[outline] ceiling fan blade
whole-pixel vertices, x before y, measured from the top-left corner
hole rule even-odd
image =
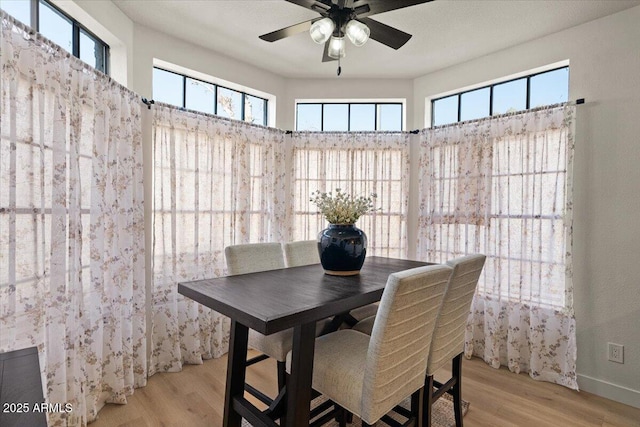
[[[318,18],[314,18],[314,19],[306,21],[287,27],[280,29],[276,31],[259,36],[260,39],[270,42],[272,42],[291,36],[295,35],[302,32],[309,31],[311,24]]]
[[[360,21],[368,26],[370,30],[370,38],[397,50],[405,44],[412,36],[412,35],[377,21],[370,18],[362,18],[358,17],[357,20]]]
[[[352,6],[354,2],[354,0],[337,0],[337,5],[339,9],[350,8],[352,8]]]
[[[318,11],[317,9],[328,10],[331,6],[331,0],[284,0],[286,1],[303,7],[311,10]]]
[[[358,13],[358,19],[376,14],[399,9],[420,4],[431,2],[432,0],[396,0],[392,1],[384,0],[370,0],[366,1],[360,0],[355,0],[353,6],[357,8],[366,4],[369,6],[369,12]]]
[[[330,41],[327,41],[325,44],[323,54],[322,62],[327,62],[334,61],[337,60],[328,56],[328,50]]]

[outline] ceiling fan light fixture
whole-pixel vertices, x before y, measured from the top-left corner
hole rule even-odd
[[[365,44],[369,38],[370,34],[370,30],[367,25],[358,21],[354,20],[350,20],[347,24],[345,30],[346,34],[349,39],[355,46],[359,47]]]
[[[309,32],[312,39],[315,43],[322,44],[326,42],[331,36],[335,28],[335,24],[331,18],[326,17],[314,22],[311,26]]]
[[[330,58],[337,59],[342,58],[346,56],[345,46],[345,42],[344,37],[338,37],[332,36],[330,40],[328,49],[327,54]]]

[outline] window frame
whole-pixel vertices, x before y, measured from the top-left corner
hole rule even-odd
[[[475,87],[465,90],[431,99],[431,114],[430,125],[431,127],[452,125],[461,122],[461,105],[462,95],[471,92],[487,88],[489,88],[489,115],[484,117],[494,117],[493,109],[494,87],[520,80],[526,79],[526,99],[525,110],[520,111],[526,111],[531,109],[530,103],[531,95],[531,78],[544,74],[565,69],[569,72],[569,65],[562,65],[560,66],[513,78],[486,85]],[[435,102],[452,97],[457,97],[457,121],[441,125],[435,125]],[[472,119],[476,120],[480,119]]]
[[[110,70],[110,49],[109,45],[77,20],[48,0],[29,0],[30,4],[30,27],[40,33],[40,3],[43,2],[56,13],[70,21],[72,28],[72,50],[68,52],[80,60],[80,36],[81,30],[90,38],[102,49],[104,60],[104,69],[96,67],[94,68],[109,76]]]
[[[404,131],[405,109],[405,103],[400,101],[365,101],[361,100],[357,101],[300,101],[295,103],[295,127],[296,131],[299,131],[298,126],[299,122],[298,105],[320,105],[320,125],[321,129],[317,132],[325,132],[324,127],[324,105],[347,105],[347,128],[346,132],[387,132],[384,130],[379,130],[380,120],[379,116],[380,114],[379,106],[384,105],[395,105],[400,106],[400,129],[398,132]],[[351,105],[374,105],[375,114],[374,117],[374,124],[375,130],[371,131],[351,131],[351,125],[352,121],[351,114]]]
[[[241,94],[241,119],[234,119],[245,122],[245,104],[247,95],[264,101],[263,124],[256,124],[260,126],[268,126],[268,120],[269,100],[259,95],[235,89],[210,81],[208,81],[172,70],[162,66],[154,65],[152,69],[157,69],[166,72],[174,74],[182,78],[182,104],[177,107],[186,109],[187,87],[187,79],[195,80],[206,84],[214,86],[214,97],[213,114],[219,117],[218,110],[218,96],[219,88],[221,88],[236,92]],[[202,112],[205,114],[212,114],[210,113]]]

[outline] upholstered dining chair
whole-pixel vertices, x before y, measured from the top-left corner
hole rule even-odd
[[[302,266],[321,263],[318,255],[317,240],[305,240],[303,241],[296,241],[284,243],[283,248],[285,260],[287,267],[293,267]]]
[[[238,275],[285,268],[282,245],[278,243],[257,243],[253,244],[242,244],[225,247],[225,257],[227,265],[227,271],[229,275]],[[282,391],[286,381],[285,359],[287,354],[293,347],[293,330],[289,329],[266,336],[250,329],[248,337],[248,345],[263,354],[252,358],[247,361],[247,367],[270,357],[277,361],[277,376],[278,390]],[[270,404],[270,399],[247,383],[247,390],[256,397],[265,403]],[[317,329],[317,335],[321,332],[327,322],[318,322]]]
[[[340,426],[346,426],[346,410],[360,417],[364,426],[369,426],[381,419],[394,407],[411,395],[412,413],[405,426],[420,420],[423,401],[422,392],[427,361],[438,310],[442,302],[442,297],[451,273],[451,268],[444,265],[432,265],[391,274],[385,286],[371,336],[351,329],[344,329],[316,338],[313,371],[313,388],[335,403],[340,409]],[[291,357],[290,352],[286,360],[289,367]]]
[[[317,240],[304,240],[285,243],[283,245],[285,260],[288,267],[294,267],[320,263],[318,251],[318,244]],[[353,310],[349,313],[351,316],[351,321],[347,323],[351,326],[360,321],[376,314],[378,307],[378,303],[373,303]]]
[[[283,255],[281,243],[256,243],[254,244],[242,244],[225,247],[225,256],[228,275],[234,275],[245,274],[285,268],[285,261]],[[249,332],[248,345],[264,354],[247,360],[247,367],[272,356],[277,362],[277,373],[278,391],[283,389],[286,379],[285,360],[287,352],[292,349],[292,340],[293,334],[292,330],[287,330],[266,336],[250,329]],[[264,401],[264,395],[260,396],[262,393],[256,390],[252,386],[248,386],[248,390],[257,397]]]
[[[432,404],[446,392],[453,396],[456,427],[462,427],[461,371],[465,329],[471,303],[486,257],[481,254],[473,254],[448,261],[447,265],[452,267],[452,273],[442,302],[433,336],[428,360],[427,373],[425,380],[423,426],[427,427],[431,425]],[[452,362],[452,376],[444,385],[434,380],[434,373],[450,361]],[[353,329],[366,334],[372,334],[375,317],[369,317],[355,325]]]
[[[453,398],[456,427],[462,427],[463,423],[462,402],[462,360],[466,325],[472,300],[476,290],[478,281],[485,262],[486,256],[481,254],[473,254],[451,260],[447,263],[453,270],[447,286],[434,331],[428,359],[425,385],[423,423],[424,427],[431,426],[432,404],[445,393],[451,394]],[[443,384],[434,380],[434,373],[451,361],[452,373],[451,378]]]

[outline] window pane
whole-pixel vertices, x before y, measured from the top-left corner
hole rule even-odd
[[[84,30],[80,29],[80,44],[79,48],[80,54],[80,59],[97,69],[103,72],[106,72],[106,52],[105,45],[97,39],[85,32]]]
[[[81,30],[80,33],[80,59],[92,66],[96,69],[97,60],[100,50],[98,44],[87,34]]]
[[[348,104],[324,104],[323,121],[323,131],[348,131]]]
[[[352,131],[375,131],[376,115],[376,111],[375,104],[351,104],[350,111],[350,125],[349,129]]]
[[[533,76],[530,78],[530,108],[564,102],[568,101],[568,68],[564,68]]]
[[[321,125],[322,115],[322,104],[297,104],[297,114],[296,127],[298,131],[321,131],[322,129]]]
[[[153,100],[175,105],[183,108],[183,76],[156,68],[153,68]]]
[[[432,106],[433,124],[435,126],[444,125],[457,122],[458,120],[458,96],[456,95],[451,96],[434,101]]]
[[[23,0],[0,0],[0,8],[9,14],[23,23],[30,26],[31,25],[30,18],[30,2]]]
[[[264,99],[256,97],[249,95],[245,95],[245,116],[244,120],[251,123],[266,126],[266,115],[267,101]]]
[[[212,114],[214,113],[215,99],[215,85],[189,78],[186,78],[186,97],[185,101],[186,103],[185,108],[206,113]]]
[[[461,121],[471,120],[489,116],[489,97],[490,91],[488,87],[464,93],[461,96]]]
[[[228,118],[240,120],[242,112],[242,97],[241,93],[227,88],[218,87],[217,111],[217,115]]]
[[[384,131],[402,131],[402,104],[383,104],[379,106],[380,116],[377,130]]]
[[[52,41],[68,51],[72,53],[72,41],[73,27],[71,21],[53,9],[45,2],[41,1],[39,9],[39,32]]]
[[[501,84],[494,86],[493,99],[493,115],[497,115],[517,111],[521,111],[526,109],[526,93],[527,87],[526,78],[521,79]]]

